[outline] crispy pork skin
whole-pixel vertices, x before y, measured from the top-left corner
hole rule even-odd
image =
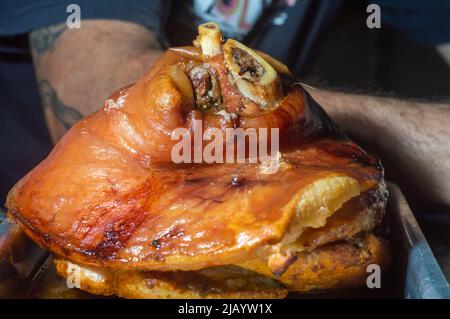
[[[178,126],[190,128],[191,111],[199,115],[208,127],[211,116],[218,117],[222,115],[200,113],[198,109],[189,110],[182,95],[171,79],[170,65],[177,63],[192,63],[196,55],[171,50],[136,84],[113,95],[101,110],[78,123],[68,132],[44,161],[22,179],[8,195],[9,216],[17,222],[27,234],[44,247],[62,256],[82,263],[112,267],[166,270],[203,268],[208,266],[228,264],[245,258],[247,252],[261,245],[279,241],[297,216],[321,217],[315,210],[330,203],[334,206],[322,216],[329,216],[345,201],[376,185],[382,180],[383,172],[377,158],[362,151],[358,146],[336,134],[328,118],[316,112],[316,107],[298,85],[293,86],[276,109],[249,117],[244,115],[236,119],[244,127],[279,127],[281,136],[291,136],[281,140],[283,164],[276,174],[262,174],[260,164],[172,164],[169,151],[175,142],[170,140],[170,131]],[[309,186],[323,178],[322,189],[328,196],[316,196],[316,202],[304,208],[297,207]],[[237,187],[232,185],[232,178],[240,179]]]
[[[303,290],[340,286],[339,278],[357,278],[365,262],[355,264],[355,272],[338,272],[332,277],[330,267],[340,267],[349,260],[355,260],[365,251],[375,251],[374,260],[384,261],[381,242],[369,234],[362,240],[368,248],[351,248],[348,242],[337,244],[372,230],[382,218],[387,196],[384,186],[383,168],[377,156],[369,154],[347,138],[281,63],[234,40],[223,41],[217,25],[210,23],[201,26],[194,47],[169,48],[138,82],[114,93],[99,111],[76,123],[58,143],[48,157],[18,182],[7,197],[8,216],[31,238],[63,260],[83,268],[87,277],[91,268],[105,271],[105,284],[123,279],[124,285],[104,290],[102,285],[87,285],[85,289],[96,294],[117,294],[121,296],[201,296],[200,289],[178,288],[191,283],[181,282],[175,273],[190,271],[192,280],[204,280],[216,286],[218,276],[238,267],[245,280],[216,296],[284,296],[286,289]],[[206,162],[201,155],[210,146],[203,140],[197,146],[195,136],[213,128],[226,137],[229,129],[253,129],[257,134],[258,148],[262,145],[262,129],[266,129],[270,162],[264,162],[261,148],[255,161],[250,155],[250,146],[244,146],[244,157],[238,160],[233,148],[231,161]],[[179,140],[173,138],[173,132],[183,128],[192,139],[186,154],[189,161],[182,163],[174,162],[172,150]],[[317,264],[325,270],[315,280],[299,262],[311,259],[317,248],[325,262]],[[158,293],[139,286],[146,274],[157,274],[163,284]],[[247,281],[262,289],[259,295],[247,287]],[[227,151],[228,141],[222,140],[216,151]],[[214,279],[205,274],[218,267],[226,272],[212,272]],[[276,164],[276,170],[268,172],[268,163]],[[279,134],[279,148],[271,139]],[[296,272],[302,273],[297,281]],[[215,295],[209,290],[205,295]]]

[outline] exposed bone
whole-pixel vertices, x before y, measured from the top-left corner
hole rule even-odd
[[[195,94],[195,100],[197,107],[202,110],[210,110],[217,111],[221,104],[222,100],[219,83],[217,78],[215,74],[205,65],[196,65],[189,71],[188,75],[191,81]]]
[[[235,40],[228,39],[223,46],[225,62],[236,85],[242,94],[246,97],[258,103],[261,107],[266,108],[273,107],[276,102],[281,98],[283,94],[278,75],[274,68],[256,52]]]
[[[212,22],[208,22],[210,23],[201,24],[198,28],[199,35],[197,37],[194,41],[194,45],[201,48],[203,57],[212,57],[218,54],[222,53],[222,35],[220,30],[217,24]]]
[[[268,63],[279,73],[285,74],[290,76],[292,75],[290,71],[287,66],[278,60],[267,54],[258,50],[253,50],[259,55]]]

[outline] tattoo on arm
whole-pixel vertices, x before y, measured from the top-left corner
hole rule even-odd
[[[76,109],[63,103],[58,96],[55,90],[52,86],[48,80],[44,79],[39,81],[39,88],[41,96],[42,101],[44,108],[50,108],[56,119],[64,126],[66,130],[68,129],[75,123],[83,118],[83,115]]]
[[[30,45],[33,51],[37,57],[41,56],[43,54],[52,50],[56,41],[62,34],[66,30],[66,26],[63,22],[62,24],[54,25],[38,29],[30,33],[29,39]]]

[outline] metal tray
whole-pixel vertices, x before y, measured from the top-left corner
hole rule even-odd
[[[389,200],[387,209],[389,213],[387,216],[390,227],[390,239],[400,256],[394,255],[398,262],[399,271],[403,274],[403,297],[410,299],[450,299],[450,287],[420,228],[403,195],[397,185],[390,183],[389,188],[391,199]]]
[[[389,270],[382,275],[380,289],[371,289],[363,287],[322,292],[318,291],[304,294],[289,294],[290,298],[415,298],[450,298],[450,288],[418,224],[398,186],[388,182],[390,194],[385,218],[382,225],[375,231],[381,236],[389,239],[392,246],[392,264]],[[66,288],[65,280],[56,275],[51,256],[36,246],[18,230],[16,226],[10,224],[5,220],[1,221],[0,215],[0,298],[101,298],[78,290]]]

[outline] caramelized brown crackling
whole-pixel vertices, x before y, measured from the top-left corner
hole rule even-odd
[[[296,214],[296,203],[310,184],[317,180],[339,176],[348,176],[356,181],[361,192],[374,187],[383,179],[383,172],[377,157],[367,154],[350,141],[334,134],[329,119],[310,115],[315,114],[305,92],[298,86],[285,87],[285,93],[274,109],[258,109],[251,114],[242,113],[233,118],[190,107],[187,87],[173,79],[174,69],[177,65],[185,69],[205,62],[198,49],[186,47],[167,51],[137,83],[113,95],[101,110],[77,123],[61,140],[46,159],[16,184],[7,199],[8,215],[17,222],[28,235],[46,249],[63,257],[83,264],[120,269],[189,270],[234,263],[246,258],[249,252],[262,245],[279,243]],[[172,163],[171,150],[175,143],[170,137],[175,128],[186,128],[192,132],[193,119],[203,120],[203,128],[215,127],[223,131],[230,127],[280,129],[281,153],[285,168],[272,175],[261,174],[259,164],[177,164]],[[217,73],[224,106],[228,112],[238,112],[240,105],[248,102],[227,79],[227,73],[223,55],[219,52],[207,59]],[[231,176],[237,176],[241,183],[236,187],[230,187]]]

